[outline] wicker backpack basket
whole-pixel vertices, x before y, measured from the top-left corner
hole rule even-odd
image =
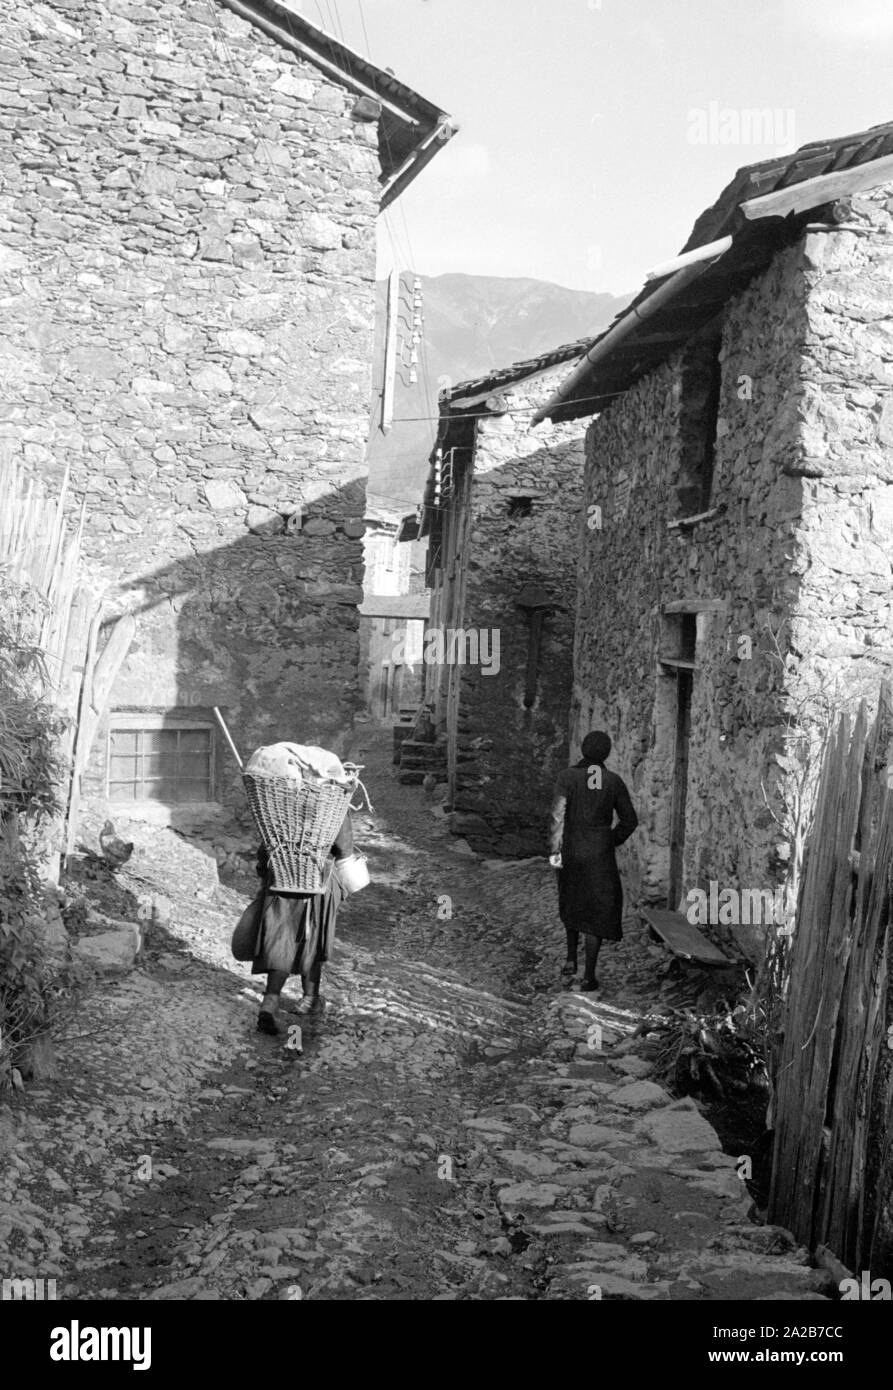
[[[347,813],[357,782],[344,786],[329,782],[315,784],[305,778],[298,782],[281,777],[246,774],[242,776],[249,802],[260,835],[269,855],[273,890],[282,892],[319,893],[324,892],[329,852]]]

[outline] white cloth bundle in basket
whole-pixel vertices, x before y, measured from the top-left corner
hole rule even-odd
[[[245,769],[246,774],[255,775],[284,777],[300,782],[304,777],[315,783],[330,781],[342,786],[356,787],[356,775],[347,770],[336,755],[316,745],[300,745],[288,742],[282,742],[258,748],[252,756]]]

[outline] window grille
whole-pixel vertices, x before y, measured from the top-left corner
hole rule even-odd
[[[152,727],[113,726],[109,732],[107,790],[109,800],[117,802],[154,800],[172,804],[213,800],[213,729],[208,725],[194,724]]]

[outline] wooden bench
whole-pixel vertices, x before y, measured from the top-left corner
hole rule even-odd
[[[703,966],[731,966],[736,963],[720,948],[705,937],[697,927],[690,922],[684,914],[664,909],[640,908],[638,913],[648,924],[654,934],[679,958]]]

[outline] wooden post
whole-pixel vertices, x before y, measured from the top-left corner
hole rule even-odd
[[[382,393],[381,428],[384,433],[389,432],[393,423],[395,366],[396,362],[396,339],[398,308],[399,279],[397,270],[393,268],[388,276],[383,386]]]
[[[95,658],[96,643],[101,622],[101,614],[97,614],[91,631],[73,757],[71,785],[66,821],[65,851],[66,857],[73,852],[80,805],[83,776],[98,726],[106,710],[115,681],[130,648],[136,629],[136,618],[131,614],[124,615],[117,620],[99,657]]]

